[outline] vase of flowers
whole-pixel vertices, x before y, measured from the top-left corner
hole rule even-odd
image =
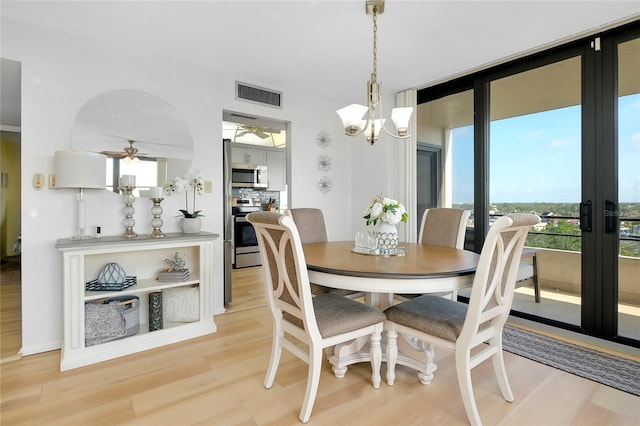
[[[401,222],[407,223],[408,215],[404,206],[397,201],[380,195],[375,197],[366,209],[364,218],[367,226],[373,225],[374,226],[380,223],[376,232],[376,236],[378,241],[377,247],[381,253],[386,254],[393,252],[396,248],[398,243],[398,235],[396,225]]]
[[[193,173],[179,176],[168,182],[163,186],[167,197],[173,193],[180,193],[184,192],[185,196],[185,209],[179,209],[181,220],[181,229],[183,233],[198,233],[201,229],[201,210],[196,210],[196,196],[202,193],[204,186],[204,179],[197,170]],[[192,209],[190,211],[190,200]]]

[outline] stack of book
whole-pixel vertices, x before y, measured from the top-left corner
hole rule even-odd
[[[159,272],[158,281],[163,282],[168,282],[185,281],[189,279],[189,271],[190,270],[186,269],[181,271],[171,271],[171,272],[164,270]]]

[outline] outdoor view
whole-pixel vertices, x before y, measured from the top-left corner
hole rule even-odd
[[[541,216],[542,222],[529,233],[526,246],[538,249],[538,279],[542,299],[540,303],[533,301],[533,288],[517,288],[513,309],[580,326],[581,284],[580,272],[581,236],[579,210],[581,198],[581,107],[576,105],[491,121],[490,131],[490,223],[501,215],[513,212],[532,212]],[[638,327],[640,283],[634,273],[640,260],[640,161],[640,94],[619,97],[618,112],[618,129],[619,255],[618,310],[620,335],[640,339]],[[453,207],[473,210],[473,145],[473,126],[452,129],[452,191]],[[469,225],[473,227],[473,216]]]
[[[532,212],[542,216],[542,224],[531,232],[527,242],[528,246],[580,251],[581,247],[579,215],[581,168],[580,106],[574,106],[495,121],[491,125],[491,144],[490,213],[497,216],[513,212]],[[630,95],[619,99],[619,176],[620,256],[640,257],[640,152],[640,95]],[[453,129],[453,207],[473,210],[473,169],[466,166],[473,163],[473,135],[472,126]],[[528,166],[535,163],[536,167],[523,167],[523,163],[512,159],[523,158]]]

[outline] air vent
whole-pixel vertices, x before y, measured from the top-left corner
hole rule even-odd
[[[279,108],[281,108],[282,94],[281,92],[271,90],[245,84],[246,83],[236,82],[236,99],[248,101]]]

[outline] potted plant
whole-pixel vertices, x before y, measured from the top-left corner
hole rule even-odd
[[[179,176],[168,182],[164,186],[165,191],[168,196],[175,192],[180,193],[185,192],[185,209],[179,209],[181,214],[176,217],[181,217],[181,228],[183,233],[196,233],[200,232],[201,226],[201,221],[200,217],[204,216],[200,210],[196,210],[196,196],[202,193],[204,186],[204,179],[197,170],[193,173]],[[189,209],[189,196],[192,195],[192,210]]]

